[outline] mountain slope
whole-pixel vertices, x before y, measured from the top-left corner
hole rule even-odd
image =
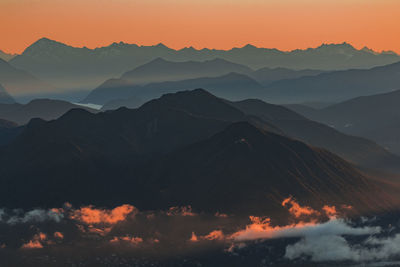
[[[145,106],[137,110],[121,109],[111,112],[93,114],[81,109],[72,109],[57,120],[46,122],[39,119],[32,120],[14,140],[5,147],[0,148],[0,158],[3,163],[0,167],[0,181],[2,193],[1,200],[4,205],[12,207],[61,205],[66,201],[80,204],[85,203],[112,204],[115,198],[118,204],[136,192],[135,175],[129,176],[127,172],[152,157],[156,157],[172,150],[208,137],[224,128],[229,122],[195,116],[185,112],[154,104]],[[130,192],[121,193],[129,188]],[[132,187],[126,186],[133,183]]]
[[[124,99],[134,97],[135,101],[140,98],[144,102],[154,98],[157,98],[166,93],[172,93],[184,90],[190,90],[198,88],[205,88],[213,94],[217,96],[227,98],[232,100],[258,96],[262,93],[263,87],[257,82],[246,75],[234,73],[229,73],[229,74],[217,77],[212,77],[200,78],[178,81],[174,81],[148,84],[144,86],[128,86],[124,81],[118,80],[110,80],[98,88],[94,89],[82,102],[84,103],[105,104],[111,100]],[[114,108],[120,105],[114,104]],[[126,103],[125,99],[122,103]]]
[[[299,78],[305,76],[314,76],[322,73],[325,71],[317,70],[295,70],[284,68],[270,68],[266,67],[257,70],[248,75],[256,80],[264,86],[268,86],[269,85],[273,82],[280,80],[293,79]]]
[[[25,104],[0,104],[0,118],[12,121],[17,123],[21,125],[28,123],[31,119],[36,118],[40,118],[44,120],[51,120],[56,119],[68,111],[75,108],[81,108],[93,113],[98,111],[92,109],[80,106],[64,101],[59,100],[41,99],[37,99]]]
[[[267,88],[265,98],[276,103],[296,103],[317,101],[328,102],[337,102],[356,97],[388,92],[398,89],[398,85],[400,82],[400,62],[366,70],[356,70],[338,71],[320,74],[316,76],[303,77],[296,79],[278,81],[272,84]]]
[[[311,121],[300,115],[284,107],[276,105],[268,104],[259,100],[247,100],[236,102],[230,102],[216,97],[204,90],[199,89],[191,91],[181,92],[165,95],[159,99],[148,102],[155,103],[171,108],[188,112],[200,116],[210,118],[221,119],[233,122],[247,120],[260,127],[280,134],[284,134],[312,145],[327,149],[356,164],[368,168],[375,168],[389,170],[399,172],[400,161],[399,157],[390,153],[375,143],[366,139],[347,135],[320,123]],[[246,113],[248,115],[254,117],[246,117]],[[231,114],[229,116],[222,114]]]
[[[196,209],[244,214],[262,214],[279,211],[281,199],[291,195],[308,204],[315,206],[328,203],[352,205],[357,209],[376,207],[384,202],[380,195],[374,193],[375,202],[368,197],[377,189],[348,163],[328,152],[311,148],[304,144],[278,135],[262,131],[245,122],[240,122],[227,127],[231,123],[226,121],[235,113],[240,114],[229,106],[219,112],[221,120],[207,118],[171,108],[162,103],[151,102],[136,110],[120,109],[116,111],[94,114],[81,110],[72,110],[57,120],[48,122],[33,119],[15,140],[7,146],[0,149],[0,159],[3,163],[0,167],[0,201],[7,207],[57,206],[67,201],[75,205],[90,204],[111,206],[117,203],[133,203],[140,209],[166,208],[172,205],[192,205]]]
[[[326,203],[338,205],[349,204],[361,209],[379,204],[368,197],[368,192],[374,192],[373,185],[349,164],[327,151],[311,148],[303,143],[289,139],[285,137],[262,131],[245,122],[239,122],[229,126],[223,131],[206,140],[189,146],[169,155],[164,159],[148,167],[148,173],[144,178],[151,197],[147,201],[151,209],[160,205],[164,207],[189,204],[201,210],[246,214],[275,214],[280,208],[280,201],[290,195],[295,197],[305,203],[320,207]]]
[[[340,156],[349,161],[366,168],[374,168],[389,171],[399,172],[400,157],[389,152],[372,141],[359,137],[344,134],[328,126],[308,119],[284,107],[266,103],[260,100],[250,100],[235,102],[231,102],[232,105],[247,114],[256,116],[276,126],[289,136],[315,146],[324,148]]]
[[[11,104],[9,103],[14,103],[15,101],[8,93],[4,87],[0,84],[0,103]]]
[[[400,141],[397,139],[400,134],[400,109],[399,105],[400,99],[400,89],[393,92],[356,98],[318,110],[312,109],[302,110],[303,114],[311,119],[330,125],[339,130],[346,133],[365,137],[375,141],[392,151],[396,153],[400,153]]]
[[[245,74],[252,72],[252,70],[248,67],[243,65],[232,63],[228,61],[216,58],[217,59],[209,60],[202,62],[191,61],[181,62],[173,62],[160,58],[158,58],[150,62],[125,73],[121,77],[121,79],[130,81],[134,84],[143,84],[159,82],[174,81],[185,80],[204,77],[218,77],[233,72]]]
[[[9,54],[6,53],[0,50],[0,59],[7,61],[8,61],[14,57],[15,57],[15,55]]]
[[[14,96],[36,94],[47,92],[56,92],[55,88],[48,84],[38,79],[29,73],[25,71],[16,68],[12,66],[7,62],[1,59],[0,60],[0,84],[2,84],[10,94]]]

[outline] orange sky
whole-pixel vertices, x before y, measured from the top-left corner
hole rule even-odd
[[[250,43],[262,47],[274,47],[285,50],[318,46],[322,43],[339,43],[346,41],[360,48],[365,45],[376,50],[393,50],[400,53],[400,0],[0,0],[0,49],[7,52],[20,53],[26,47],[41,37],[48,37],[75,46],[86,46],[90,48],[107,45],[115,41],[151,45],[161,42],[172,48],[180,48],[188,46],[225,49]]]

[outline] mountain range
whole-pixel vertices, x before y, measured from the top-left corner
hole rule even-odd
[[[316,109],[300,106],[293,106],[289,107],[313,120],[321,122],[335,128],[342,132],[367,138],[375,141],[386,148],[395,153],[400,153],[400,141],[398,137],[400,134],[400,91],[396,90],[388,93],[359,97],[340,103],[332,105],[322,109]]]
[[[385,204],[385,199],[373,181],[361,174],[355,167],[328,151],[314,147],[288,137],[277,127],[258,117],[246,114],[225,100],[216,97],[203,90],[197,90],[169,94],[148,102],[137,109],[121,109],[94,114],[80,109],[70,110],[58,119],[46,122],[40,119],[32,119],[13,140],[0,148],[0,200],[8,207],[58,206],[67,201],[73,204],[92,204],[109,206],[118,203],[133,203],[141,209],[158,209],[173,206],[191,205],[196,209],[244,214],[264,214],[268,212],[278,212],[282,198],[292,195],[305,203],[320,206],[327,203],[352,205],[357,210]],[[281,117],[301,116],[287,110]]]
[[[256,99],[248,99],[243,101],[231,102],[225,100],[227,104],[234,106],[237,109],[250,116],[255,116],[272,125],[279,129],[278,133],[284,133],[289,136],[315,146],[324,148],[337,154],[347,160],[361,166],[368,168],[372,168],[385,169],[397,172],[399,171],[400,157],[390,153],[375,143],[366,139],[344,134],[326,125],[308,119],[282,106],[270,104]],[[120,100],[114,100],[103,106],[103,110],[111,109],[116,109],[121,106],[125,106],[131,108],[139,107],[142,101],[136,97]],[[187,102],[193,104],[197,101],[205,107],[209,106],[210,101],[206,98],[193,100],[188,97],[181,97],[179,101],[183,103]],[[194,113],[190,106],[174,102],[174,108]],[[167,87],[163,84],[158,87],[165,91]],[[240,116],[233,121],[241,121]],[[152,88],[150,83],[148,88]],[[175,95],[174,99],[179,97]],[[170,107],[173,104],[169,103]],[[205,95],[209,94],[204,92]]]
[[[72,104],[68,102],[59,100],[43,99],[35,99],[26,104],[13,103],[11,104],[0,104],[0,118],[8,120],[21,125],[28,123],[31,119],[35,118],[39,118],[45,120],[51,120],[56,119],[68,111],[75,108],[80,108],[88,111],[93,113],[97,112],[96,110],[78,105]]]
[[[121,79],[129,81],[133,84],[138,85],[158,82],[175,81],[206,77],[218,77],[233,72],[244,74],[253,72],[253,70],[246,66],[234,63],[218,58],[202,62],[196,61],[192,61],[176,62],[168,61],[162,58],[158,58],[148,63],[140,66],[130,71],[124,73],[121,77]]]
[[[121,106],[135,107],[134,104],[139,103],[143,103],[153,98],[157,98],[166,93],[172,93],[184,90],[190,90],[198,88],[205,88],[217,96],[235,100],[251,97],[257,97],[263,93],[263,86],[251,78],[243,74],[235,73],[229,73],[225,75],[217,77],[207,77],[184,80],[155,83],[139,86],[132,85],[124,80],[118,79],[109,80],[91,92],[81,103],[92,103],[102,105],[112,101],[112,105],[108,103],[108,108],[117,108]],[[121,102],[115,101],[116,100],[121,100]]]
[[[360,96],[364,96],[388,92],[399,89],[400,77],[400,62],[392,64],[364,70],[356,69],[352,70],[328,72],[313,76],[306,76],[295,79],[283,80],[272,83],[267,88],[264,98],[277,103],[288,103],[315,102],[339,102]]]
[[[400,61],[400,57],[392,52],[385,52],[379,53],[366,49],[357,50],[349,44],[324,44],[316,48],[311,48],[304,50],[295,50],[288,52],[275,49],[260,48],[250,45],[229,50],[204,49],[198,50],[192,47],[175,50],[160,44],[153,46],[139,46],[134,44],[114,43],[109,46],[93,49],[72,47],[46,38],[42,38],[31,45],[21,54],[11,59],[10,63],[17,68],[27,71],[49,83],[61,88],[67,88],[71,90],[84,89],[88,90],[95,87],[104,81],[113,77],[118,77],[124,73],[157,58],[162,58],[172,61],[205,61],[220,58],[238,64],[246,65],[254,69],[267,67],[272,68],[280,67],[298,70],[305,69],[328,70],[342,70],[352,68],[368,68],[392,63]]]

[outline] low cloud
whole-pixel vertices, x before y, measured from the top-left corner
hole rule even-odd
[[[349,261],[362,262],[386,260],[400,256],[400,235],[398,234],[392,237],[379,238],[372,236],[366,239],[364,242],[353,245],[351,245],[347,239],[342,236],[336,235],[307,236],[295,244],[287,246],[286,250],[285,257],[292,260],[306,256],[315,262],[332,261]]]

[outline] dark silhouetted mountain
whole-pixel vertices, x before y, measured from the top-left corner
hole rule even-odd
[[[8,61],[17,55],[9,54],[8,54],[0,50],[0,59],[7,61]]]
[[[75,108],[81,108],[86,110],[90,112],[97,112],[96,110],[85,107],[79,106],[65,101],[45,99],[37,99],[25,104],[19,104],[15,103],[11,104],[0,104],[0,118],[12,121],[21,125],[28,123],[31,119],[36,118],[40,118],[44,120],[51,120],[56,119],[68,111]]]
[[[273,82],[280,80],[292,79],[299,78],[305,76],[314,76],[322,73],[325,71],[317,70],[295,70],[284,68],[270,68],[266,67],[257,70],[248,75],[256,80],[264,86],[268,86],[269,85]]]
[[[337,205],[348,203],[358,208],[364,208],[371,205],[377,205],[367,193],[373,191],[373,186],[349,164],[338,157],[326,151],[310,147],[301,142],[271,133],[262,131],[246,122],[238,122],[229,126],[223,131],[208,139],[184,148],[168,155],[165,159],[149,165],[144,179],[148,194],[147,204],[152,208],[189,204],[201,210],[214,211],[218,210],[231,213],[252,214],[275,214],[280,208],[280,200],[290,195],[316,206],[325,203],[333,203]]]
[[[0,82],[9,93],[14,96],[23,95],[28,95],[47,92],[56,92],[55,88],[31,75],[31,74],[25,71],[16,68],[12,66],[7,62],[1,59],[0,60]]]
[[[117,109],[121,107],[132,108],[136,108],[141,106],[144,102],[143,100],[135,96],[126,98],[120,99],[111,100],[104,105],[103,105],[101,109],[103,111],[109,110],[113,110]]]
[[[256,116],[271,124],[276,126],[289,136],[307,143],[311,145],[324,148],[357,165],[367,168],[376,168],[382,170],[400,172],[400,157],[389,152],[372,141],[359,137],[344,134],[330,127],[320,123],[306,119],[306,118],[282,106],[274,105],[266,103],[260,100],[245,100],[238,102],[231,102],[232,105],[247,114]]]
[[[259,48],[249,45],[239,48],[234,48],[230,50],[202,49],[186,48],[179,50],[170,49],[164,45],[146,46],[139,46],[134,44],[114,43],[109,46],[93,49],[72,47],[46,38],[42,38],[30,46],[21,54],[10,60],[15,67],[25,70],[44,80],[63,88],[78,89],[92,89],[102,82],[112,77],[118,77],[127,71],[149,62],[159,57],[172,61],[202,61],[220,58],[231,62],[248,66],[255,69],[266,67],[272,68],[281,67],[300,70],[305,69],[336,70],[354,68],[368,68],[392,63],[400,61],[400,57],[394,53],[378,53],[365,50],[358,50],[348,44],[330,44],[304,50],[296,50],[289,52],[273,49]]]
[[[145,84],[158,82],[175,81],[206,77],[216,77],[228,74],[233,72],[237,73],[246,74],[251,73],[253,70],[246,66],[234,63],[221,59],[215,59],[202,62],[195,61],[177,62],[168,61],[161,58],[158,58],[146,64],[145,64],[123,74],[121,78],[125,80],[128,80],[137,85],[141,84]]]
[[[69,199],[73,202],[88,203],[117,202],[139,190],[135,175],[129,177],[127,171],[148,159],[168,152],[172,150],[208,137],[226,127],[230,122],[195,116],[183,111],[175,110],[153,102],[145,105],[141,109],[133,110],[123,108],[110,112],[95,114],[79,109],[72,109],[57,120],[46,122],[39,119],[31,120],[24,130],[7,146],[0,149],[0,157],[3,161],[0,169],[1,187],[8,192],[8,197],[15,194],[5,205],[11,205],[15,206],[61,204]],[[21,182],[27,183],[21,186]],[[122,183],[128,183],[125,187]]]
[[[8,104],[11,103],[15,103],[15,101],[9,94],[5,88],[0,84],[0,103],[4,103]]]
[[[275,103],[297,103],[314,101],[331,102],[337,102],[342,101],[356,97],[388,92],[398,89],[400,81],[400,62],[393,64],[366,70],[352,70],[324,73],[314,76],[302,77],[297,79],[277,81],[273,83],[267,88],[265,98]]]
[[[300,115],[284,107],[276,105],[268,104],[259,100],[248,100],[237,102],[230,102],[219,99],[204,90],[199,89],[192,91],[166,95],[161,98],[154,101],[175,109],[182,110],[194,114],[211,118],[222,119],[221,110],[227,109],[232,115],[228,118],[224,116],[224,120],[233,122],[247,120],[260,127],[280,134],[284,134],[312,145],[327,149],[335,153],[349,161],[366,168],[373,168],[384,169],[399,172],[400,158],[390,153],[375,143],[366,139],[347,135],[320,123],[311,121]],[[268,125],[246,118],[245,114],[255,116]],[[231,105],[235,108],[236,112],[232,113],[232,109],[228,109],[226,105]]]
[[[299,109],[305,116],[311,119],[322,122],[333,127],[338,130],[349,134],[361,136],[373,140],[392,151],[396,153],[400,153],[400,141],[398,137],[400,136],[400,91],[398,90],[393,92],[375,95],[359,97],[321,109]]]
[[[154,98],[157,98],[166,93],[172,93],[184,90],[190,90],[198,88],[204,88],[216,96],[234,100],[257,96],[263,93],[263,87],[257,82],[246,75],[234,73],[230,73],[219,77],[212,77],[200,78],[178,81],[174,81],[158,83],[153,83],[142,86],[127,86],[124,81],[116,79],[110,80],[92,91],[82,102],[85,103],[91,103],[103,105],[112,100],[123,99],[134,97],[135,104],[139,98],[143,101],[147,101]],[[115,100],[113,106],[115,107],[127,105],[127,100],[122,100],[120,105]],[[132,107],[134,105],[128,105]]]
[[[230,124],[227,120],[244,114],[228,105],[221,107],[217,105],[221,100],[215,98],[208,116],[220,115],[220,120],[196,115],[170,106],[170,100],[164,99],[151,101],[140,108],[131,110],[123,108],[115,111],[94,114],[78,109],[72,110],[56,120],[48,122],[38,119],[32,120],[11,144],[0,149],[0,193],[0,199],[5,207],[57,206],[67,201],[77,204],[114,205],[118,203],[133,203],[141,209],[165,208],[171,205],[191,205],[196,209],[225,212],[236,212],[246,214],[263,214],[267,211],[278,211],[281,199],[290,194],[308,204],[319,205],[327,203],[353,205],[356,209],[368,207],[383,203],[372,184],[349,164],[329,152],[312,148],[298,141],[260,130],[245,122],[237,123],[225,128]],[[199,105],[190,108],[198,113],[207,112],[207,108]],[[205,98],[204,91],[198,90],[194,92]],[[374,201],[369,197],[374,193]]]

